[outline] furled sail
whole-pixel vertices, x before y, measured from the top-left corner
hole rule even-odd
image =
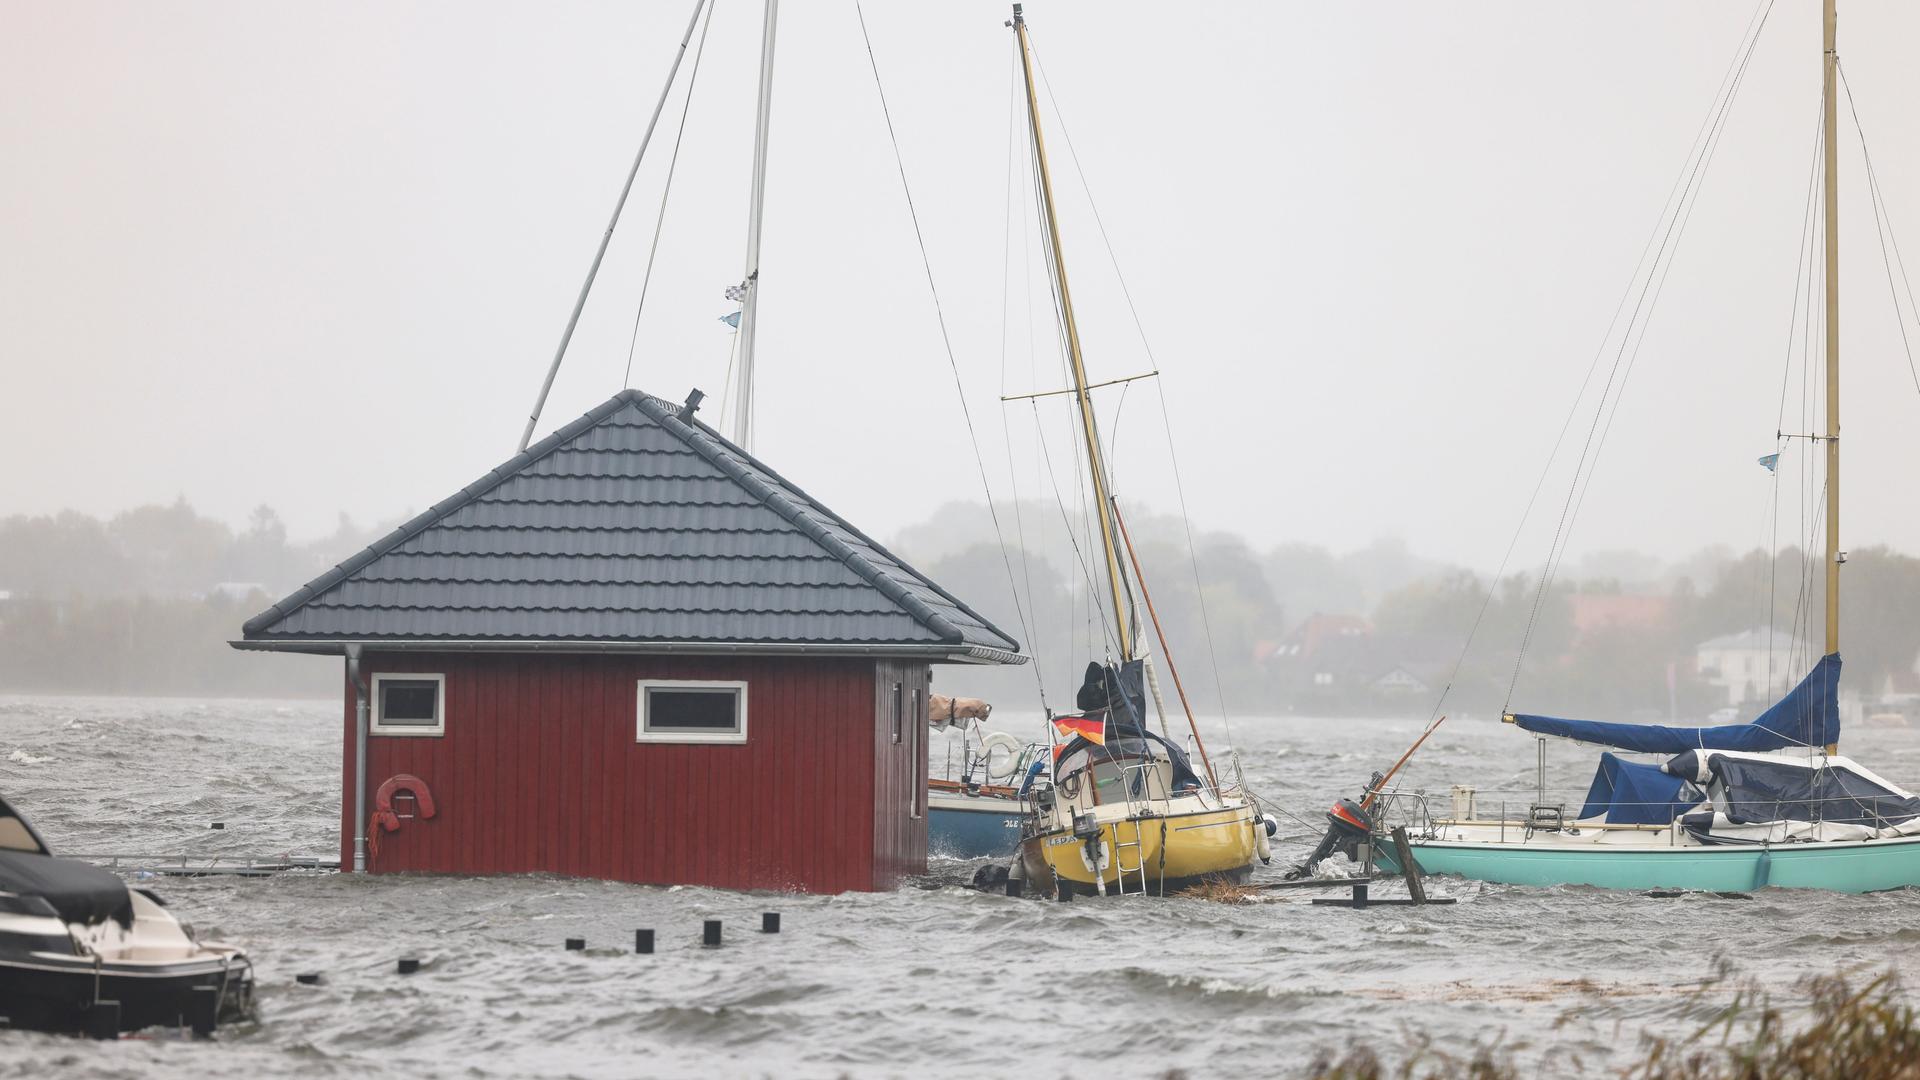
[[[1764,752],[1798,746],[1827,746],[1838,742],[1840,724],[1837,694],[1842,658],[1836,653],[1825,656],[1792,691],[1750,723],[1700,728],[1616,723],[1516,714],[1512,719],[1522,730],[1637,752],[1675,754],[1694,749]]]

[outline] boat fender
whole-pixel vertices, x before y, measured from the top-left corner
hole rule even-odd
[[[982,739],[982,750],[986,776],[990,783],[1002,784],[1012,779],[1017,771],[1019,757],[1024,745],[1020,739],[1006,732],[995,732]],[[996,762],[996,750],[1001,752]]]
[[[1270,814],[1263,813],[1258,820],[1259,827],[1255,831],[1256,853],[1261,860],[1263,865],[1271,863],[1272,853],[1271,839],[1277,834],[1278,825],[1277,820]]]

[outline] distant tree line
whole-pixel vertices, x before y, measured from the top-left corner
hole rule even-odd
[[[1499,580],[1422,558],[1392,539],[1347,552],[1294,542],[1260,550],[1232,533],[1188,532],[1181,520],[1133,508],[1127,522],[1145,578],[1140,631],[1158,657],[1162,651],[1144,605],[1150,599],[1186,691],[1198,709],[1240,715],[1425,714],[1447,685],[1449,711],[1491,712],[1508,702],[1523,710],[1630,719],[1698,717],[1715,707],[1714,691],[1691,670],[1695,647],[1708,639],[1769,624],[1819,645],[1820,578],[1792,547],[1775,554],[1708,549],[1673,564],[1632,552],[1600,552],[1564,569],[1543,597],[1531,572]],[[0,519],[0,691],[329,697],[338,690],[339,666],[313,658],[237,652],[226,646],[246,619],[388,531],[388,523],[361,528],[343,515],[333,533],[313,541],[294,542],[273,510],[261,506],[238,531],[178,500],[101,519],[74,512]],[[886,540],[893,550],[1020,639],[1034,662],[1022,667],[939,667],[934,676],[939,690],[987,697],[1006,709],[1069,708],[1086,662],[1109,654],[1112,635],[1102,567],[1081,521],[1050,504],[955,504]],[[1845,570],[1843,642],[1848,685],[1870,694],[1914,683],[1920,634],[1920,559],[1875,546],[1854,551]],[[1363,620],[1371,636],[1351,664],[1364,677],[1318,686],[1288,656],[1316,615]],[[1579,627],[1576,599],[1615,595],[1659,598],[1657,620]],[[1172,672],[1159,660],[1163,692],[1173,701]]]
[[[1781,664],[1811,664],[1812,656],[1786,657],[1784,643],[1796,635],[1819,652],[1824,601],[1821,575],[1791,546],[1776,553],[1707,548],[1673,564],[1635,552],[1600,552],[1564,567],[1543,595],[1535,571],[1493,580],[1467,569],[1422,559],[1393,539],[1344,553],[1297,542],[1258,551],[1240,537],[1211,531],[1189,537],[1179,519],[1143,514],[1129,527],[1170,647],[1195,708],[1245,715],[1425,715],[1446,688],[1446,709],[1488,714],[1509,704],[1517,710],[1634,720],[1699,719],[1726,703],[1723,691],[1707,684],[1692,667],[1697,645],[1714,638],[1772,624],[1782,644]],[[937,685],[1021,708],[1038,708],[1041,685],[1050,706],[1068,710],[1082,669],[1111,639],[1100,612],[1105,580],[1085,534],[1054,505],[998,506],[1006,554],[980,506],[953,506],[895,537],[895,551],[1022,640],[1035,663],[1024,668],[949,668],[935,672]],[[1920,560],[1882,546],[1854,550],[1845,569],[1842,637],[1847,686],[1871,697],[1890,687],[1918,689],[1914,668],[1920,645]],[[1285,647],[1315,615],[1357,616],[1370,629],[1372,670],[1384,675],[1400,668],[1417,689],[1385,690],[1351,682],[1322,687],[1291,677]],[[1575,601],[1611,595],[1657,598],[1655,618],[1579,627]]]
[[[314,658],[240,653],[227,646],[246,619],[387,531],[388,526],[361,528],[343,514],[332,534],[310,542],[290,542],[284,524],[270,507],[257,507],[243,531],[199,514],[184,500],[140,507],[103,520],[76,512],[0,519],[0,692],[293,696],[331,695],[338,688],[339,667]]]

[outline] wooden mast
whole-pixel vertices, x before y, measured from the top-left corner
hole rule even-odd
[[[1835,656],[1839,648],[1839,561],[1845,557],[1839,548],[1839,157],[1836,146],[1836,74],[1839,69],[1839,54],[1836,50],[1837,27],[1836,0],[1825,0],[1822,13],[1822,102],[1826,159],[1826,654]],[[1828,744],[1827,753],[1839,752],[1839,744]]]
[[[1029,111],[1030,125],[1053,264],[1074,387],[1093,485],[1115,620],[1115,631],[1122,662],[1134,658],[1133,641],[1112,512],[1111,495],[1070,294],[1054,204],[1054,197],[1039,117],[1036,85],[1031,60],[1028,33],[1020,4],[1013,4],[1013,25],[1017,35]]]
[[[1839,382],[1840,334],[1838,245],[1839,235],[1836,128],[1837,21],[1835,0],[1824,0],[1823,23],[1824,31],[1823,70],[1825,272],[1826,478],[1825,654],[1839,652],[1839,575],[1841,560],[1839,521],[1840,499],[1840,386]]]

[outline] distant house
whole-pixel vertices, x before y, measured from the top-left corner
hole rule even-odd
[[[1310,685],[1329,686],[1334,684],[1340,669],[1348,666],[1348,660],[1364,650],[1374,631],[1368,620],[1356,615],[1314,613],[1306,619],[1275,646],[1268,657],[1268,661],[1308,674]]]
[[[927,866],[925,723],[932,664],[1024,663],[1016,641],[694,415],[694,408],[624,390],[246,623],[238,648],[344,656],[346,665],[341,863],[373,872],[554,873],[641,882],[828,891],[881,889]]]
[[[1572,648],[1577,649],[1579,644],[1599,632],[1613,630],[1655,630],[1667,625],[1672,607],[1670,596],[1655,594],[1611,593],[1572,593],[1568,598],[1573,635]]]
[[[1806,643],[1786,632],[1761,627],[1701,642],[1696,648],[1696,662],[1699,678],[1725,695],[1725,705],[1735,706],[1751,702],[1770,702],[1781,696],[1804,676],[1817,656]]]
[[[1423,677],[1404,665],[1396,665],[1373,679],[1368,688],[1377,694],[1387,696],[1423,697],[1433,690],[1429,676]]]
[[[1363,710],[1398,709],[1408,700],[1427,696],[1444,672],[1436,666],[1412,659],[1417,651],[1410,642],[1376,634],[1372,624],[1360,616],[1317,613],[1309,617],[1278,642],[1264,648],[1261,660],[1278,704],[1295,712],[1330,714]]]
[[[208,589],[208,598],[230,603],[244,602],[257,594],[264,596],[270,595],[265,585],[255,582],[218,582]]]

